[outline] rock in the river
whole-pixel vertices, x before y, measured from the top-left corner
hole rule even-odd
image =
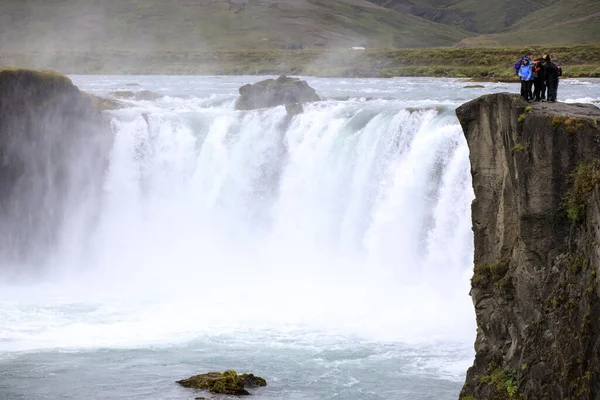
[[[263,387],[267,385],[267,384],[264,378],[254,376],[253,374],[241,374],[240,377],[243,380],[245,388],[246,387],[252,388],[257,387]]]
[[[320,100],[315,90],[309,86],[307,82],[299,79],[283,76],[281,76],[277,79],[270,79],[243,86],[239,90],[240,96],[236,103],[236,109],[241,110],[247,110],[293,104]]]
[[[588,104],[542,103],[529,104],[516,95],[501,93],[481,97],[459,107],[456,112],[468,142],[475,199],[472,205],[472,218],[474,237],[474,270],[470,292],[475,308],[477,323],[476,354],[473,366],[469,369],[460,398],[464,400],[553,400],[557,399],[588,400],[600,398],[600,192],[600,109]]]
[[[266,381],[262,378],[256,377],[252,374],[246,374],[238,375],[235,371],[230,370],[223,372],[211,372],[194,376],[184,380],[176,381],[181,385],[188,388],[193,388],[207,390],[214,394],[241,395],[251,395],[245,388],[245,386],[250,387],[266,386]]]

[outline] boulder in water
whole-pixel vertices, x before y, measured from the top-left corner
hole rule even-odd
[[[252,374],[246,374],[238,375],[235,371],[230,370],[223,372],[211,372],[194,376],[184,380],[176,381],[184,387],[207,390],[214,394],[241,395],[251,395],[244,387],[253,387],[266,386],[266,381],[262,378],[256,377]]]
[[[270,79],[251,84],[244,85],[239,90],[240,96],[236,104],[236,109],[241,110],[247,110],[293,104],[321,100],[315,90],[309,86],[307,82],[296,78],[287,77],[282,75],[277,79]]]

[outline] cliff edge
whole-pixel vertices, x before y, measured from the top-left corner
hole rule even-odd
[[[39,71],[20,69],[0,69],[0,269],[29,264],[38,265],[47,260],[60,238],[67,214],[78,213],[99,199],[109,152],[112,146],[112,136],[109,124],[99,110],[103,106],[98,100],[80,91],[66,76],[50,71]],[[92,221],[83,221],[85,227]]]
[[[598,277],[600,262],[600,195],[596,184],[600,182],[600,110],[593,105],[554,103],[527,104],[517,95],[503,93],[484,96],[463,105],[456,112],[468,142],[475,198],[471,208],[475,244],[474,269],[470,292],[475,307],[477,323],[476,354],[474,364],[469,370],[460,396],[462,400],[541,399],[600,399],[600,288]]]

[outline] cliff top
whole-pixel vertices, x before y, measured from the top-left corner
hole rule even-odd
[[[469,146],[473,189],[475,194],[471,212],[474,237],[474,266],[470,292],[475,308],[477,323],[476,354],[474,364],[469,370],[461,395],[461,400],[474,399],[505,400],[512,398],[525,400],[558,399],[588,400],[598,398],[600,329],[600,253],[597,245],[600,241],[600,204],[595,187],[600,178],[600,131],[598,124],[600,109],[590,104],[528,103],[516,94],[501,93],[481,97],[459,107],[456,111]]]
[[[517,124],[524,123],[528,116],[549,117],[550,124],[548,127],[538,126],[529,134],[542,133],[552,133],[550,128],[558,128],[563,125],[567,132],[572,133],[581,123],[590,124],[597,127],[600,119],[600,109],[592,104],[556,102],[558,103],[543,102],[529,103],[523,100],[520,95],[509,93],[496,93],[482,96],[464,104],[457,108],[456,113],[463,127],[466,136],[474,134],[478,131],[470,128],[472,123],[489,122],[489,120],[482,118],[482,114],[488,116],[507,111],[513,115],[503,115],[504,119],[512,119],[511,129],[521,132],[524,127]],[[503,132],[509,127],[505,124],[501,124],[500,119],[496,128]]]

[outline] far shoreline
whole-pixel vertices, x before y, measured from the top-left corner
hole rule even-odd
[[[370,49],[362,50],[339,49],[329,50],[236,50],[194,51],[160,51],[144,52],[117,50],[87,51],[46,51],[0,52],[0,68],[9,67],[35,69],[51,69],[67,75],[194,75],[221,76],[248,75],[264,76],[281,75],[349,78],[437,77],[464,78],[474,82],[519,82],[512,67],[515,61],[527,53],[535,58],[547,53],[557,58],[563,69],[565,78],[600,78],[600,45],[579,45],[562,47],[483,48]]]

